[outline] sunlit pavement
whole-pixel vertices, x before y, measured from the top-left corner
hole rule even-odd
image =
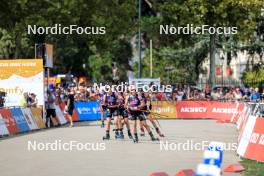
[[[189,142],[218,141],[231,144],[237,142],[237,134],[235,126],[231,124],[219,124],[212,120],[159,120],[162,130],[166,137],[162,139],[164,143],[171,144],[171,151],[160,150],[160,142],[151,142],[148,135],[140,138],[139,144],[134,144],[127,136],[125,128],[125,140],[115,140],[113,132],[111,132],[111,140],[107,141],[102,140],[105,130],[99,127],[99,122],[78,122],[74,128],[64,127],[56,128],[29,133],[6,138],[0,140],[0,171],[2,176],[24,176],[33,175],[44,176],[56,175],[71,176],[75,175],[90,176],[145,176],[154,171],[164,171],[172,175],[181,169],[191,169],[196,170],[197,164],[202,162],[203,150],[198,151],[194,150],[186,151],[181,148],[180,151],[175,150],[176,144]],[[68,143],[72,141],[83,143],[96,143],[100,144],[105,142],[105,150],[102,152],[102,146],[92,148],[99,151],[78,150],[68,151],[59,150],[55,151],[31,151],[28,150],[28,141],[39,143],[52,143],[60,141],[63,143]],[[239,159],[235,151],[224,151],[224,162],[223,167],[229,164],[238,163]]]

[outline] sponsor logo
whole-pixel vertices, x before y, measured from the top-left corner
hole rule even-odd
[[[170,107],[164,108],[157,107],[154,111],[154,112],[159,113],[172,113],[173,111]]]
[[[256,133],[252,133],[251,138],[250,136],[250,141],[248,142],[255,144],[259,144],[264,145],[264,134],[260,135],[262,134]]]
[[[205,112],[206,112],[207,108],[205,107],[184,107],[182,108],[181,108],[180,112],[202,112],[200,113]]]
[[[213,107],[212,112],[217,113],[223,113],[230,114],[234,114],[238,113],[237,109],[235,108],[214,108]]]

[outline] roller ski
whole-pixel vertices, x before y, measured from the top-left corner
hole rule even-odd
[[[159,141],[159,138],[155,138],[152,132],[149,132],[150,138],[151,136],[151,141]]]
[[[120,134],[120,139],[124,139],[124,136],[123,131],[120,131],[120,132],[119,136]]]
[[[133,134],[135,135],[135,138],[132,137],[134,143],[138,143],[139,139],[138,141],[138,137],[137,134]]]
[[[105,134],[107,135],[103,136],[103,140],[110,140],[110,135],[109,134]]]
[[[145,135],[144,129],[143,128],[139,129],[141,130],[140,135],[142,137],[146,136]]]
[[[115,139],[124,139],[124,134],[122,133],[116,133],[115,135]]]
[[[133,137],[130,131],[128,131],[128,135],[129,139],[133,139]]]
[[[151,141],[159,141],[159,138],[151,137]]]
[[[159,128],[156,128],[156,132],[159,136],[163,138],[164,137],[166,136],[160,132]]]

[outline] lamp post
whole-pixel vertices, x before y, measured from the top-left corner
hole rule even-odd
[[[142,75],[141,70],[141,0],[138,0],[138,20],[139,24],[137,25],[139,25],[138,30],[138,51],[139,55],[138,66],[138,76],[140,79]]]

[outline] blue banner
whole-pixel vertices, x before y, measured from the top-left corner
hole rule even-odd
[[[97,120],[101,119],[100,105],[99,102],[75,102],[75,107],[79,117],[80,121],[85,120]]]
[[[13,117],[15,120],[20,132],[25,132],[30,130],[30,129],[24,116],[21,109],[19,108],[14,108],[10,110],[12,111],[11,112],[13,116]]]

